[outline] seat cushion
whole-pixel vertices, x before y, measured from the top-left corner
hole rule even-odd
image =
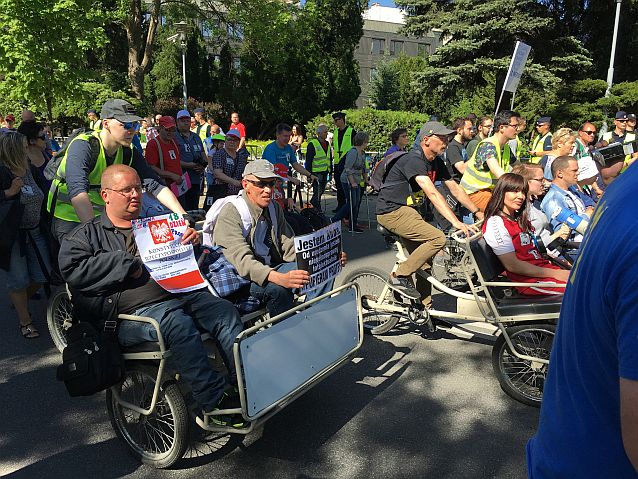
[[[500,315],[505,316],[511,316],[535,314],[559,314],[563,295],[542,296],[530,296],[516,295],[498,300],[497,305],[497,309]]]

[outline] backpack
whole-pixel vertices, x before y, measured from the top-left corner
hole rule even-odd
[[[237,195],[230,195],[216,200],[207,212],[202,229],[203,237],[203,244],[213,245],[213,231],[221,210],[229,203],[233,204],[239,213],[242,221],[242,231],[244,238],[248,237],[252,224],[252,217],[240,190]],[[271,219],[276,219],[276,210],[273,202],[271,201],[268,207]],[[276,221],[273,221],[273,225],[275,236],[278,234]]]
[[[403,157],[408,152],[402,151],[397,151],[388,155],[376,163],[370,175],[369,185],[377,192],[378,192],[384,187],[402,183],[404,181],[389,183],[384,183],[390,171],[399,158]]]

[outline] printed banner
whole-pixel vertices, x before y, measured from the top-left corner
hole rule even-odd
[[[524,70],[527,59],[532,47],[522,42],[517,41],[511,60],[504,84],[503,90],[508,91],[513,93],[516,92],[520,79]]]
[[[191,188],[191,181],[187,172],[182,175],[182,183],[178,185],[175,183],[171,183],[171,189],[175,196],[178,197],[182,196],[185,193]]]
[[[192,244],[182,245],[180,241],[188,225],[186,221],[179,215],[173,213],[169,214],[138,219],[132,221],[133,234],[142,260],[153,279],[165,290],[174,293],[193,291],[207,286],[206,282],[199,271]]]
[[[341,270],[341,266],[340,257],[342,249],[341,232],[341,222],[336,222],[310,234],[299,236],[294,238],[297,263],[298,269],[310,272],[310,281],[301,291],[302,294],[314,289],[337,276]]]

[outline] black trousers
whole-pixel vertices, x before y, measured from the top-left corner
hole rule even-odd
[[[337,210],[343,206],[346,202],[346,195],[343,189],[341,181],[341,174],[343,173],[345,164],[345,155],[338,164],[334,166],[334,180],[337,192]]]

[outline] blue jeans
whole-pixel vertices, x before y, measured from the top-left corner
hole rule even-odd
[[[250,287],[250,294],[258,299],[265,304],[271,316],[273,317],[286,311],[292,308],[294,301],[294,295],[293,290],[276,284],[272,282],[267,282],[265,286],[260,286],[253,282]],[[309,300],[331,291],[334,283],[333,280],[325,283],[321,286],[307,293],[306,300]],[[284,263],[275,268],[279,272],[284,274],[297,268],[296,262]]]
[[[232,382],[236,381],[236,374],[232,349],[234,340],[242,329],[239,313],[229,301],[212,296],[207,290],[182,294],[163,302],[142,307],[135,311],[134,315],[150,317],[158,321],[163,338],[170,349],[176,369],[191,387],[195,399],[207,413],[216,406],[224,391],[225,383],[223,376],[213,369],[209,363],[206,350],[199,336],[205,332],[210,333],[214,339],[230,373]],[[119,342],[124,346],[128,346],[146,341],[157,341],[157,333],[150,324],[130,321],[123,321],[120,325],[118,334]]]
[[[346,202],[336,213],[332,219],[332,223],[338,221],[344,218],[350,218],[350,228],[356,228],[359,211],[361,194],[362,194],[362,189],[358,184],[356,187],[352,187],[348,182],[341,182],[346,196]],[[351,202],[352,204],[352,218],[351,215]]]

